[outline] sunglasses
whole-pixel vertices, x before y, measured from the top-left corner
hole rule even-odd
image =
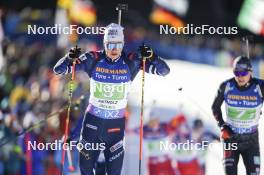
[[[117,43],[107,43],[105,44],[105,48],[108,50],[118,49],[122,49],[123,47],[123,43],[119,43],[121,42]]]
[[[234,75],[237,77],[245,76],[248,75],[249,71],[234,71]]]

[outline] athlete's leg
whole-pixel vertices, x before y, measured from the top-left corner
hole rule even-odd
[[[241,151],[241,153],[245,167],[246,167],[247,175],[259,175],[260,173],[260,150],[258,141],[258,137],[256,135],[254,138],[253,136],[248,144],[247,149]]]
[[[125,120],[126,119],[122,118],[121,119],[117,119],[109,120],[107,123],[107,125],[104,136],[104,140],[106,143],[106,148],[104,152],[106,163],[107,174],[110,175],[121,175],[122,165],[123,165],[124,151],[123,143],[124,135],[125,124]]]
[[[96,163],[95,174],[98,175],[106,175],[106,166],[105,159],[103,153],[104,152],[100,152],[99,158],[98,159]]]
[[[239,159],[239,154],[240,154],[238,150],[224,149],[224,154],[223,163],[225,171],[225,174],[228,175],[237,175],[237,166]],[[229,143],[224,143],[227,144]]]
[[[98,137],[100,122],[98,118],[91,115],[92,114],[87,113],[85,117],[84,121],[82,125],[82,128],[80,140],[78,144],[79,148],[80,156],[79,161],[80,159],[80,166],[81,174],[84,175],[93,175],[93,169],[95,168],[95,164],[98,158],[100,151],[99,149],[95,150],[91,149],[91,144],[97,144],[101,143],[101,141]]]

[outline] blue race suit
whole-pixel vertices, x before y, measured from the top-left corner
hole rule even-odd
[[[127,55],[123,52],[119,58],[113,61],[106,56],[105,52],[101,51],[96,52],[87,52],[79,57],[79,64],[76,65],[76,71],[84,71],[90,76],[90,99],[82,125],[80,140],[79,142],[85,146],[82,150],[80,147],[80,167],[82,175],[93,175],[93,170],[97,159],[101,150],[103,150],[106,161],[106,171],[108,175],[120,175],[124,156],[123,141],[125,125],[125,121],[124,114],[127,103],[127,97],[129,90],[130,84],[142,67],[142,59],[138,54],[132,53]],[[159,56],[154,56],[152,60],[147,59],[145,72],[163,76],[167,75],[170,70],[166,63]],[[54,68],[54,73],[63,75],[71,72],[71,63],[68,57],[66,56],[58,61]]]
[[[261,114],[261,110],[263,103],[264,81],[256,78],[251,78],[247,85],[242,87],[238,86],[234,77],[222,83],[219,88],[217,95],[213,103],[212,107],[213,113],[220,127],[224,122],[231,128],[234,134],[232,135],[230,139],[224,140],[224,163],[225,171],[226,175],[237,175],[237,166],[240,153],[242,157],[246,168],[247,175],[255,174],[259,175],[260,169],[260,153],[259,148],[258,129],[259,119]],[[226,110],[226,121],[224,121],[222,117],[221,106],[223,102],[225,102]]]

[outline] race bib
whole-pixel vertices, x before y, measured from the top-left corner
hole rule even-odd
[[[108,83],[96,81],[92,79],[91,80],[91,89],[90,104],[91,104],[96,107],[103,109],[110,110],[114,110],[123,109],[126,107],[127,103],[127,97],[129,90],[130,86],[130,82],[122,83]]]
[[[124,99],[126,94],[126,85],[125,83],[121,83],[117,84],[118,83],[111,83],[113,84],[107,83],[95,82],[94,85],[94,90],[93,94],[95,98],[101,99],[112,100],[120,100]]]
[[[227,111],[227,115],[232,119],[237,119],[245,121],[246,120],[251,120],[256,118],[256,111],[255,107],[254,109],[239,109],[231,107],[229,107]]]

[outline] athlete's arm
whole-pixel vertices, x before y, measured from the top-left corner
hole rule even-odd
[[[226,83],[225,82],[221,84],[217,92],[217,94],[213,102],[212,107],[212,111],[215,118],[218,124],[218,126],[221,126],[225,123],[222,116],[221,106],[224,100],[224,93],[226,85]]]
[[[138,51],[138,58],[137,58],[142,64],[142,59],[145,58],[146,58],[145,72],[154,74],[163,76],[167,75],[170,71],[170,70],[169,66],[165,63],[165,61],[155,54],[152,48],[149,46],[142,44],[144,45],[139,46]],[[141,64],[141,69],[143,68]]]
[[[169,66],[166,64],[164,60],[159,57],[155,55],[151,60],[149,59],[146,60],[145,68],[145,72],[155,74],[162,76],[169,74],[170,70]],[[138,72],[143,69],[142,62],[142,58],[139,54],[133,53],[129,53],[128,56],[127,62],[131,72],[132,77],[132,81],[133,80]]]
[[[260,79],[258,80],[258,84],[259,84],[262,96],[264,95],[264,80]],[[263,97],[263,101],[264,99],[264,97]]]
[[[154,55],[152,59],[147,59],[146,62],[145,72],[158,75],[164,76],[168,74],[169,74],[170,70],[169,66],[166,63],[163,59],[156,55]]]
[[[79,57],[76,62],[77,63],[75,66],[75,70],[78,71],[82,70],[88,73],[89,75],[89,73],[92,68],[93,63],[96,61],[95,53],[93,52],[86,52]],[[53,71],[57,74],[64,75],[72,72],[72,62],[69,57],[67,53],[66,55],[57,62],[53,69]]]

